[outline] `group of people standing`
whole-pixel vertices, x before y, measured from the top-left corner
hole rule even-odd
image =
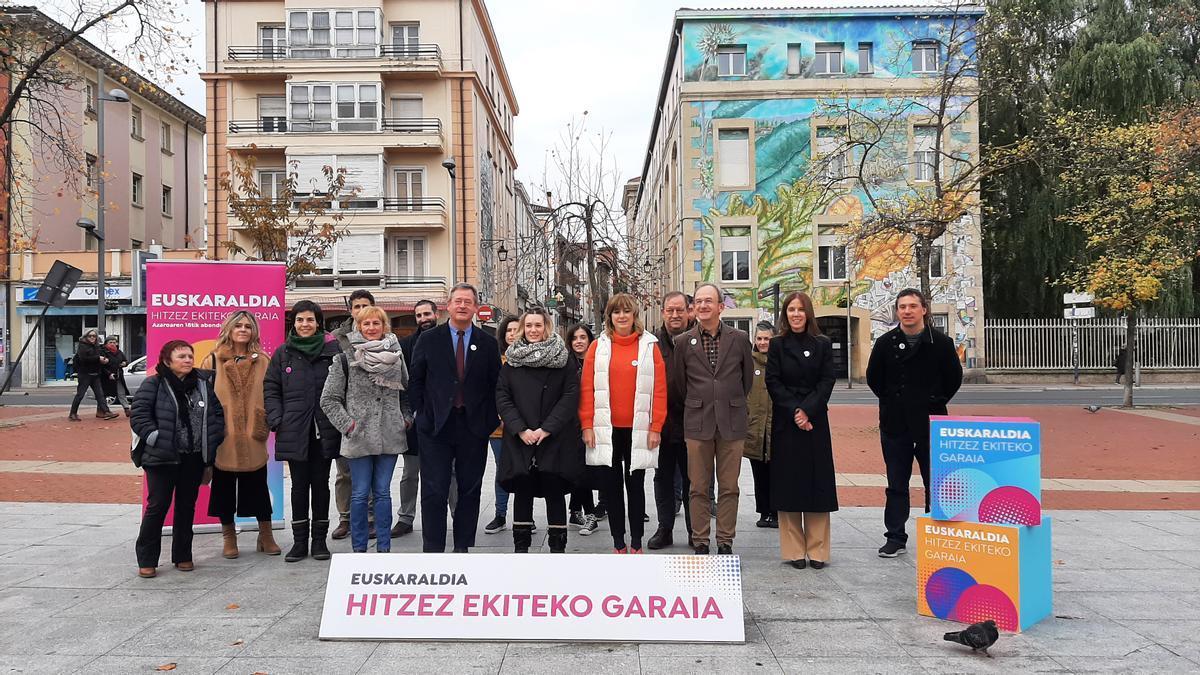
[[[781,558],[795,567],[820,569],[830,562],[830,513],[838,509],[828,405],[835,378],[832,343],[821,333],[810,296],[797,292],[785,297],[779,329],[763,321],[752,337],[720,320],[726,297],[715,284],[701,284],[692,297],[675,291],[662,298],[663,325],[652,333],[643,325],[635,298],[619,292],[608,301],[596,338],[585,325],[570,326],[561,336],[544,308],[531,308],[493,336],[474,324],[479,295],[470,284],[457,284],[448,295],[446,323],[437,324],[437,305],[427,300],[416,305],[417,331],[400,340],[368,291],[351,294],[351,321],[327,334],[320,306],[304,300],[293,306],[287,340],[271,356],[262,352],[254,314],[237,311],[225,320],[213,354],[197,369],[191,345],[178,340],[164,345],[154,371],[133,399],[134,462],[145,469],[150,492],[137,547],[140,576],[155,576],[165,513],[175,500],[172,561],[180,570],[191,570],[191,524],[198,487],[212,481],[209,514],[222,520],[226,557],[238,556],[234,516],[258,519],[257,551],[275,556],[281,552],[271,536],[266,440],[275,431],[277,458],[289,462],[293,544],[284,559],[329,558],[330,469],[337,466],[335,539],[349,535],[354,552],[391,551],[391,538],[411,533],[419,493],[424,552],[468,552],[475,543],[489,440],[495,434],[497,511],[485,532],[504,530],[511,494],[513,551],[524,554],[532,546],[534,501],[545,500],[550,552],[565,553],[569,526],[590,535],[607,516],[615,554],[672,547],[680,489],[688,544],[696,554],[710,554],[715,496],[715,552],[733,553],[742,458],[751,459],[760,527],[779,528]],[[919,291],[905,289],[896,301],[900,326],[877,340],[868,368],[868,382],[880,400],[881,437],[888,476],[885,558],[903,553],[912,460],[917,459],[928,488],[928,417],[944,411],[962,379],[954,342],[926,324],[927,306]],[[655,469],[653,492],[659,527],[646,539],[645,470]],[[393,526],[391,484],[397,464],[401,464],[399,506]]]

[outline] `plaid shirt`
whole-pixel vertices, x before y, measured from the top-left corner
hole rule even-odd
[[[715,371],[719,353],[719,345],[723,323],[719,323],[715,334],[709,334],[706,330],[701,327],[700,332],[702,344],[706,353],[711,368]]]

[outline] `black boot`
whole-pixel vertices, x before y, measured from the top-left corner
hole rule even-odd
[[[316,560],[328,560],[331,556],[330,552],[327,547],[326,537],[329,529],[329,520],[314,520],[312,524],[312,536],[311,555]]]
[[[550,526],[548,536],[549,544],[551,553],[565,553],[567,541],[567,528],[564,526]]]
[[[532,524],[528,523],[513,523],[514,553],[528,553],[531,545],[532,537]]]
[[[294,540],[291,548],[285,556],[285,562],[297,562],[307,557],[309,553],[309,546],[308,542],[309,532],[309,520],[292,521],[293,536]]]

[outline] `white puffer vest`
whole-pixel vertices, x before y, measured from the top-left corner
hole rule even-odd
[[[654,396],[655,374],[654,352],[658,339],[648,331],[643,331],[639,339],[638,360],[636,376],[630,471],[657,468],[658,456],[658,447],[649,448],[649,436]],[[612,466],[613,460],[612,424],[610,394],[610,365],[612,353],[612,341],[606,333],[598,337],[594,361],[594,413],[593,428],[596,446],[586,450],[586,464],[593,466]]]

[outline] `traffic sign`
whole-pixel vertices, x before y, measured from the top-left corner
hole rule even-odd
[[[1094,297],[1091,293],[1075,292],[1068,292],[1063,294],[1063,304],[1069,305],[1076,304],[1090,304],[1094,301]]]
[[[1065,319],[1086,319],[1095,318],[1096,314],[1096,310],[1095,307],[1064,307],[1063,314]]]
[[[495,310],[491,305],[483,304],[477,310],[477,317],[479,321],[484,323],[492,321],[495,315]]]
[[[762,300],[772,296],[778,298],[780,291],[780,285],[777,283],[759,291],[758,295],[758,299]]]

